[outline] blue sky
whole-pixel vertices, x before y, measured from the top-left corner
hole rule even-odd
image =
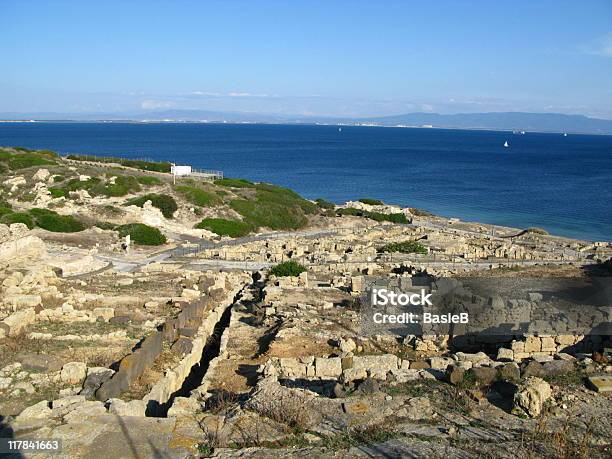
[[[105,2],[0,0],[0,112],[134,112],[156,109],[200,109],[295,114],[367,116],[422,111],[447,113],[493,111],[526,111],[578,113],[612,119],[612,1],[356,1],[141,1]]]

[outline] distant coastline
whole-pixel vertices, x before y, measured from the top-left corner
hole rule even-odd
[[[334,117],[264,114],[245,112],[216,112],[201,110],[169,110],[137,113],[97,113],[90,114],[68,113],[0,113],[0,122],[9,123],[149,123],[226,124],[301,125],[313,125],[410,128],[494,131],[506,132],[519,131],[543,133],[612,135],[612,120],[593,118],[581,115],[570,115],[551,113],[503,112],[453,114],[448,115],[433,113],[411,113],[400,115],[377,117]]]
[[[517,129],[505,128],[465,127],[425,126],[393,125],[371,124],[364,124],[298,122],[254,122],[189,120],[122,120],[118,119],[82,120],[74,120],[70,119],[60,120],[43,120],[34,119],[30,120],[0,120],[0,124],[113,124],[167,124],[222,125],[259,125],[282,126],[321,126],[344,127],[383,128],[406,129],[447,130],[454,131],[477,131],[511,133]],[[612,133],[582,132],[563,131],[529,130],[524,133],[547,134],[561,134],[605,136],[612,136]]]

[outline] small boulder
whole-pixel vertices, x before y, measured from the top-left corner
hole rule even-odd
[[[552,396],[552,390],[550,385],[542,379],[531,375],[522,382],[514,396],[512,412],[515,414],[525,414],[531,417],[536,417],[541,413],[544,403],[547,400]]]
[[[68,384],[75,385],[83,383],[87,375],[87,367],[85,363],[81,362],[70,362],[65,364],[62,368],[60,375],[61,381]]]
[[[469,371],[473,374],[474,378],[479,385],[489,385],[493,383],[497,378],[497,369],[489,367],[477,367],[470,370]]]
[[[510,362],[498,368],[498,379],[503,381],[514,382],[519,382],[521,374],[519,367],[516,363]]]

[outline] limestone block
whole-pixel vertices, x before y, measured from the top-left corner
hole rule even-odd
[[[525,379],[514,396],[514,405],[512,411],[517,414],[524,413],[532,417],[538,416],[542,409],[544,402],[552,396],[552,390],[550,385],[542,379],[534,376],[532,376]]]
[[[540,352],[541,352],[542,347],[541,343],[541,339],[538,337],[533,336],[529,336],[526,338],[525,345],[525,352],[529,353]]]
[[[315,358],[315,373],[317,377],[325,378],[328,377],[335,378],[339,377],[342,373],[342,368],[341,359],[337,357],[332,358]]]
[[[81,362],[70,362],[65,364],[62,368],[60,375],[61,381],[72,385],[81,384],[85,380],[87,373],[87,367],[85,363]]]
[[[503,348],[499,348],[496,360],[501,361],[510,361],[514,360],[514,351],[510,349]]]
[[[347,368],[342,373],[342,378],[344,382],[349,382],[357,380],[363,380],[367,378],[367,371],[363,368]]]
[[[8,336],[14,336],[19,335],[27,326],[35,322],[36,318],[35,309],[33,308],[28,308],[16,312],[6,318],[3,322],[8,328]]]

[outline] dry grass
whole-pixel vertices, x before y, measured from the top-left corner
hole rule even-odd
[[[311,399],[291,393],[282,393],[273,399],[266,400],[265,404],[259,404],[256,412],[275,421],[286,425],[293,429],[307,429],[314,421],[314,413],[311,407]]]
[[[533,428],[521,436],[521,451],[524,456],[529,458],[552,457],[566,459],[583,459],[599,457],[606,457],[605,451],[596,445],[594,432],[597,421],[594,416],[585,421],[569,416],[560,424],[553,425],[553,416],[549,410],[545,410],[541,415]]]

